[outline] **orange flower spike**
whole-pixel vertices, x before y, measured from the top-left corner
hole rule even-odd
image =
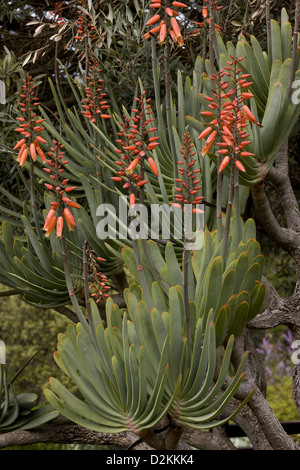
[[[205,18],[205,20],[208,16],[208,12],[207,7],[203,7],[202,12],[203,18]]]
[[[173,14],[173,12],[168,6],[165,10],[166,14],[171,17],[175,16]]]
[[[63,234],[63,230],[64,220],[62,216],[59,216],[57,220],[56,227],[56,233],[58,238],[61,238]]]

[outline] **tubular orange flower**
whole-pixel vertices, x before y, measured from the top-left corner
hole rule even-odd
[[[219,167],[219,173],[221,173],[226,167],[230,161],[230,157],[228,156],[226,156],[223,160]]]
[[[159,41],[161,45],[164,41],[166,36],[167,30],[167,26],[165,22],[161,25],[160,30]]]
[[[168,16],[173,17],[174,16],[173,13],[172,8],[171,10],[168,6],[165,10],[165,12],[166,12]]]
[[[30,146],[30,153],[33,160],[34,161],[36,161],[36,150],[35,143],[31,143]]]
[[[45,237],[49,238],[54,229],[56,225],[57,221],[57,217],[55,216],[54,216],[48,226],[47,229],[45,236]]]
[[[175,35],[177,38],[181,36],[181,34],[179,26],[177,21],[176,18],[172,17],[170,21],[171,21],[171,25]]]
[[[129,199],[130,203],[130,206],[134,206],[135,204],[135,195],[134,193],[130,193]]]
[[[143,186],[147,183],[148,183],[148,180],[141,180],[143,181],[139,181],[137,184],[138,187],[142,187]]]
[[[55,209],[51,208],[48,213],[46,217],[45,222],[43,228],[43,230],[46,230],[49,226],[52,220],[55,215]]]
[[[75,208],[79,209],[80,207],[81,206],[77,203],[66,197],[62,197],[62,201],[64,202],[69,206],[73,208]]]
[[[14,148],[14,150],[18,149],[18,148],[22,147],[22,146],[26,141],[26,139],[20,139],[22,140],[18,141]]]
[[[46,163],[46,157],[43,151],[39,145],[35,145],[36,149],[36,151],[44,163],[45,161]]]
[[[203,132],[199,135],[198,140],[200,140],[205,137],[212,132],[213,128],[212,127],[208,127],[203,131],[201,131]]]
[[[157,176],[159,175],[158,169],[156,164],[153,158],[151,157],[149,157],[148,160],[149,165],[154,174]]]
[[[68,208],[64,208],[64,218],[70,231],[73,231],[75,226],[76,226],[75,220],[72,214]]]
[[[245,172],[246,172],[246,171],[242,163],[238,160],[236,160],[235,165],[240,171]]]
[[[64,220],[62,216],[59,216],[57,220],[56,229],[56,233],[58,238],[61,238],[63,234],[63,232]]]
[[[27,159],[28,155],[28,148],[26,147],[22,153],[20,157],[20,166],[22,167]]]
[[[172,4],[173,6],[180,7],[184,8],[188,6],[187,5],[183,3],[177,1],[173,1]]]
[[[249,121],[259,126],[260,127],[262,127],[260,123],[258,123],[258,122],[253,114],[247,105],[243,105],[242,108]]]
[[[154,15],[151,19],[150,18],[146,24],[146,26],[152,25],[153,24],[160,20],[160,15],[158,14],[156,15]]]
[[[140,157],[138,157],[134,159],[131,163],[126,169],[125,172],[129,174],[133,172],[133,171],[136,167],[138,164],[140,160]]]

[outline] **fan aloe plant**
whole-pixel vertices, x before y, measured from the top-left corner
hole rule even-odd
[[[207,429],[220,425],[230,419],[233,415],[221,420],[217,419],[235,393],[243,377],[243,370],[247,354],[226,389],[222,389],[229,370],[230,360],[234,339],[232,335],[229,339],[224,354],[222,365],[216,383],[214,379],[216,368],[216,330],[212,313],[205,323],[200,317],[193,327],[193,343],[189,356],[186,350],[186,337],[184,331],[184,313],[181,289],[173,287],[169,290],[169,309],[162,313],[155,307],[150,311],[146,303],[142,298],[142,292],[137,284],[132,284],[125,293],[127,304],[127,313],[122,313],[116,304],[109,298],[106,304],[107,327],[104,326],[95,303],[91,301],[91,322],[90,329],[86,329],[80,322],[76,326],[70,325],[66,334],[59,335],[58,340],[57,351],[54,356],[57,364],[74,381],[82,395],[81,399],[73,395],[55,378],[50,378],[50,387],[44,391],[49,402],[62,414],[78,424],[100,432],[115,433],[125,431],[132,431],[157,448],[167,448],[165,445],[176,446],[178,441],[178,427],[181,431],[185,426]],[[152,430],[167,414],[171,420],[168,437],[164,440],[155,435]],[[240,410],[239,406],[234,414]]]

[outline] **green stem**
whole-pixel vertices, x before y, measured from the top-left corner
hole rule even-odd
[[[272,63],[272,59],[271,55],[272,51],[271,42],[272,38],[271,37],[271,23],[270,4],[270,0],[266,0],[266,19],[267,37],[267,44],[269,60],[269,63]]]
[[[184,305],[185,317],[186,335],[187,339],[186,348],[186,360],[188,365],[190,360],[191,342],[191,337],[190,314],[190,310],[189,301],[188,288],[189,278],[188,280],[189,260],[189,253],[186,247],[187,241],[185,237],[184,241],[183,262],[183,283]]]
[[[178,178],[179,173],[178,172],[178,168],[176,150],[174,135],[173,128],[172,118],[171,99],[171,79],[170,75],[169,54],[169,43],[167,39],[165,42],[164,56],[165,58],[165,78],[166,100],[166,111],[168,131],[171,151],[172,160],[173,162],[174,178]],[[165,21],[168,22],[169,20],[166,14]]]
[[[219,243],[221,242],[223,234],[222,212],[222,185],[223,177],[222,173],[218,172],[217,181],[217,186],[216,203],[217,223],[217,234]],[[218,169],[220,166],[222,158],[219,155],[218,160]]]
[[[235,216],[234,221],[235,219],[235,228],[237,235],[238,238],[238,242],[240,242],[242,238],[242,229],[240,213],[240,197],[239,178],[239,174],[237,168],[235,168],[234,175],[234,198]]]
[[[231,161],[231,170],[229,186],[229,192],[227,205],[226,216],[222,246],[221,251],[221,255],[224,261],[227,253],[229,235],[230,223],[232,211],[233,199],[234,195],[235,167],[235,158],[233,154]]]
[[[71,302],[78,319],[82,324],[88,333],[90,334],[90,330],[86,319],[83,313],[76,297],[71,276],[69,265],[68,256],[68,250],[67,245],[64,233],[61,239],[62,251],[62,255],[65,277],[68,291]]]
[[[156,43],[156,39],[153,35],[151,38],[152,64],[152,66],[153,82],[154,90],[155,102],[158,124],[159,131],[162,135],[164,129],[162,125],[161,105],[160,92],[160,86],[158,70],[157,56]]]

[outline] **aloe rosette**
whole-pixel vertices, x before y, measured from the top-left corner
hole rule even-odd
[[[206,323],[211,314],[216,327],[217,344],[220,344],[232,334],[236,336],[242,333],[246,324],[258,314],[263,304],[265,293],[265,285],[261,282],[264,263],[264,257],[261,253],[260,246],[256,239],[256,228],[253,220],[249,219],[243,226],[243,235],[240,243],[236,240],[233,220],[227,257],[224,261],[220,255],[222,242],[218,242],[217,231],[213,232],[206,230],[204,236],[203,248],[194,252],[189,267],[189,280],[188,291],[191,317],[194,323],[200,318]],[[154,242],[149,241],[148,246],[151,257],[157,269],[157,274],[152,271],[141,249],[141,255],[144,273],[151,290],[155,305],[161,313],[168,310],[168,301],[169,289],[174,286],[183,289],[183,271],[179,256],[177,255],[171,242],[167,243],[164,255]],[[136,267],[133,250],[129,247],[122,249],[122,254],[125,264],[134,278],[139,282],[139,273]]]
[[[54,356],[57,364],[76,384],[83,398],[76,397],[55,378],[50,379],[48,388],[44,390],[47,400],[63,415],[80,425],[101,432],[117,433],[130,430],[140,436],[149,429],[154,427],[167,413],[177,425],[206,429],[217,426],[230,419],[233,415],[221,421],[217,419],[235,393],[244,376],[243,369],[247,355],[243,359],[237,372],[231,379],[229,386],[223,391],[225,377],[228,378],[230,360],[233,343],[233,336],[229,339],[218,380],[214,383],[214,375],[216,371],[216,346],[215,325],[211,317],[205,326],[201,318],[195,323],[193,348],[188,356],[186,350],[186,338],[183,332],[184,316],[180,301],[182,294],[176,287],[170,289],[169,310],[163,313],[156,308],[150,309],[142,298],[142,292],[137,284],[132,284],[125,292],[128,313],[123,313],[111,299],[106,300],[107,327],[104,326],[95,303],[91,302],[93,320],[90,331],[85,330],[81,323],[69,326],[66,334],[59,334],[57,350]],[[235,410],[235,415],[251,396],[251,393],[244,402]]]
[[[30,358],[12,379],[8,380],[6,368],[6,364],[0,364],[0,434],[17,430],[29,430],[47,422],[57,417],[59,413],[49,405],[44,405],[39,407],[39,397],[34,393],[22,393],[16,394],[13,388],[13,384],[17,377],[32,358]]]

